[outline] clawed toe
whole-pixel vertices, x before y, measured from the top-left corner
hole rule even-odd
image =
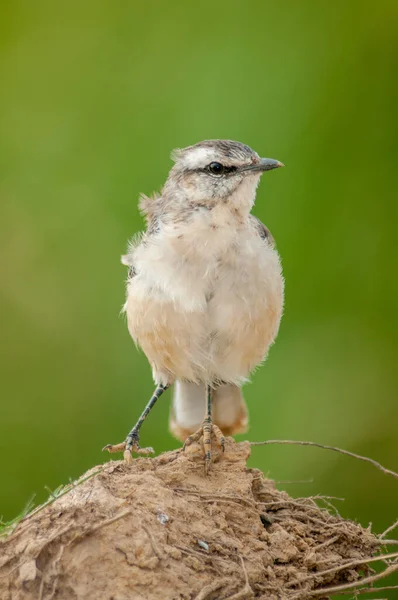
[[[102,451],[108,451],[109,453],[113,453],[122,452],[125,450],[126,444],[125,442],[115,445],[109,444],[104,447],[103,447]]]
[[[204,421],[202,426],[194,433],[189,436],[185,441],[183,447],[184,451],[188,445],[189,446],[203,438],[203,443],[205,466],[205,473],[208,474],[212,458],[211,439],[212,433],[215,437],[217,442],[223,453],[225,449],[225,439],[223,434],[219,427],[211,422],[207,417]]]
[[[134,443],[130,445],[128,442],[124,442],[115,445],[109,444],[104,447],[102,451],[107,451],[110,453],[116,453],[123,452],[124,460],[129,464],[132,460],[132,452],[141,455],[147,456],[154,453],[154,449],[151,447],[141,448],[138,443]]]
[[[212,429],[212,431],[215,436],[218,443],[223,453],[225,450],[225,439],[224,435],[221,430],[217,425],[213,424]]]

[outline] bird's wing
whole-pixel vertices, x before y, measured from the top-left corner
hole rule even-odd
[[[129,241],[127,253],[121,256],[121,263],[129,268],[128,273],[128,278],[130,279],[136,275],[137,273],[135,266],[135,259],[134,257],[136,248],[142,243],[146,236],[145,232],[138,232]]]
[[[139,201],[139,209],[145,220],[149,231],[154,228],[154,221],[156,229],[156,217],[157,211],[162,202],[162,196],[156,192],[151,196],[146,196],[145,194],[141,194]]]
[[[126,254],[121,256],[121,263],[124,265],[128,267],[128,279],[130,279],[136,275],[136,271],[134,265],[132,261],[132,254]]]
[[[275,241],[270,231],[258,218],[253,215],[250,215],[250,218],[253,225],[256,231],[260,237],[268,242],[272,247],[276,247]]]

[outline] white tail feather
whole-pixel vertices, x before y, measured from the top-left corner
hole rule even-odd
[[[180,381],[176,381],[174,389],[173,400],[170,418],[170,429],[174,436],[183,441],[187,436],[196,431],[201,425],[205,415],[206,403],[206,385]],[[227,435],[238,433],[246,431],[248,422],[246,405],[241,390],[236,385],[224,384],[216,388],[213,392],[213,420],[221,429]]]

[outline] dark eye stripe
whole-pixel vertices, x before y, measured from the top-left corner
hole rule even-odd
[[[239,169],[235,166],[223,166],[223,169],[222,174],[229,174],[237,171]],[[208,172],[209,170],[208,166],[201,168],[193,169],[193,171],[202,172]]]

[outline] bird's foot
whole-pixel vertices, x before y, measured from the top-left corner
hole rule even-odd
[[[211,439],[213,434],[217,442],[223,453],[225,449],[225,438],[220,428],[212,422],[210,418],[206,417],[201,427],[194,433],[189,436],[185,441],[183,447],[183,451],[188,446],[195,442],[199,441],[202,437],[204,451],[205,469],[205,474],[208,474],[212,458]]]
[[[145,455],[154,454],[154,449],[150,447],[145,448],[141,448],[139,441],[139,435],[138,431],[132,430],[128,435],[125,442],[119,444],[113,445],[109,444],[104,447],[102,451],[106,450],[110,453],[114,453],[123,452],[124,459],[126,463],[132,463],[132,452],[141,455]]]

